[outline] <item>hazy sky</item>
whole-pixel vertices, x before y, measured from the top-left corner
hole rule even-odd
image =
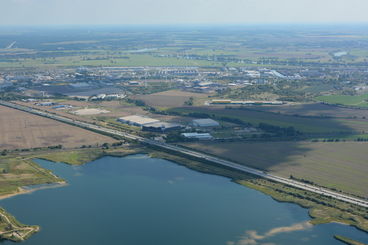
[[[368,0],[0,0],[0,25],[64,24],[180,24],[216,24],[220,23],[225,24],[235,23],[240,24],[269,23],[289,23],[348,22],[368,22]]]

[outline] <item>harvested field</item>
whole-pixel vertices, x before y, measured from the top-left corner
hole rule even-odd
[[[159,92],[161,93],[156,93],[148,95],[135,96],[134,98],[140,100],[144,101],[146,104],[155,107],[161,107],[165,108],[178,107],[183,106],[185,102],[189,100],[191,97],[195,100],[205,99],[208,98],[208,94],[196,93],[182,91],[176,90],[168,90],[170,91]]]
[[[242,164],[260,169],[267,170],[281,176],[288,177],[291,175],[299,179],[305,179],[327,187],[336,189],[366,197],[368,197],[368,168],[367,159],[368,143],[362,142],[334,142],[330,143],[316,142],[264,142],[248,143],[244,142],[220,143],[200,143],[184,143],[185,146],[208,153],[216,155]]]
[[[111,143],[115,141],[114,139],[86,130],[59,122],[6,107],[0,106],[0,149],[18,149],[42,147],[61,145],[64,147],[79,147],[83,145],[92,145],[104,143],[106,142]]]

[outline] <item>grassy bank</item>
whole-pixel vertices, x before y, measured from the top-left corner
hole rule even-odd
[[[334,236],[335,239],[340,241],[346,244],[351,245],[367,245],[367,244],[356,241],[343,236],[337,235]]]
[[[35,158],[38,158],[55,162],[61,162],[72,165],[81,165],[92,161],[105,156],[117,156],[121,157],[133,154],[146,153],[145,148],[136,146],[137,147],[130,147],[114,149],[105,149],[107,150],[99,149],[89,149],[66,151],[59,152],[53,153],[48,153],[35,156]]]

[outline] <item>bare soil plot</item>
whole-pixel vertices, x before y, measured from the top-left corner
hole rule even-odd
[[[86,130],[59,122],[6,107],[0,106],[0,149],[17,149],[43,147],[59,145],[63,145],[65,147],[79,147],[83,145],[94,145],[104,143],[106,142],[111,143],[115,141],[114,139]]]
[[[198,142],[200,143],[184,143],[185,146],[222,157],[249,166],[270,171],[281,176],[288,177],[292,175],[297,178],[312,181],[320,185],[367,197],[368,197],[368,163],[367,159],[368,143],[362,142],[332,142],[327,143],[319,142],[264,142],[248,143],[244,142],[220,143]]]
[[[12,101],[15,103],[26,106],[53,113],[76,120],[80,120],[92,123],[102,119],[111,120],[116,120],[117,118],[132,115],[143,115],[148,117],[152,117],[162,121],[181,123],[189,122],[191,120],[190,118],[175,116],[159,115],[153,114],[145,110],[141,107],[121,101],[87,101],[63,100],[62,102],[58,101],[53,101],[62,104],[66,104],[74,106],[74,108],[63,110],[56,110],[51,107],[53,106],[38,106],[33,102],[28,102]],[[94,109],[107,111],[109,112],[98,114],[80,115],[76,115],[73,111],[82,110],[85,109]]]
[[[176,90],[168,90],[170,91],[165,91],[163,92],[146,95],[134,96],[135,99],[143,100],[146,104],[155,107],[162,107],[166,108],[177,107],[183,106],[185,102],[189,100],[192,96],[193,99],[203,99],[208,98],[208,94],[196,93],[182,91]]]
[[[101,109],[95,108],[84,108],[86,109],[81,109],[74,111],[75,114],[80,115],[97,115],[106,113],[110,113],[108,112],[110,111]]]

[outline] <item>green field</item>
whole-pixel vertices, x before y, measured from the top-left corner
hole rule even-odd
[[[347,95],[336,95],[320,96],[315,98],[316,100],[331,104],[343,105],[347,106],[362,107],[368,107],[368,94],[365,94],[361,95],[357,95],[353,96]]]

